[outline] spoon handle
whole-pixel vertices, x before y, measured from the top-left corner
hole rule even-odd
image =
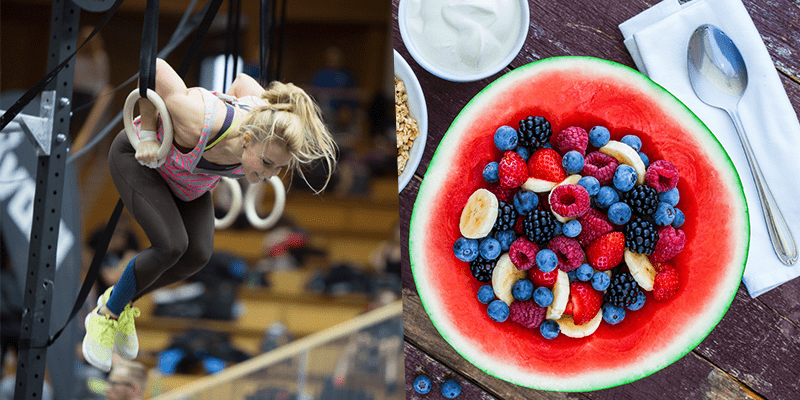
[[[733,110],[728,112],[733,122],[740,140],[742,144],[759,196],[767,226],[770,239],[774,249],[782,263],[791,266],[797,261],[798,252],[792,234],[777,204],[772,195],[768,185],[759,166],[744,129],[737,110]]]

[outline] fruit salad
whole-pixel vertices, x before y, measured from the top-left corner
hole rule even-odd
[[[636,312],[649,301],[667,301],[679,291],[678,271],[670,262],[684,247],[687,238],[681,228],[686,218],[679,208],[678,169],[668,160],[650,160],[637,135],[625,135],[619,141],[611,139],[612,133],[604,126],[585,127],[571,126],[554,133],[548,120],[541,116],[529,116],[519,121],[518,129],[504,124],[494,132],[494,144],[503,156],[485,165],[482,175],[484,182],[467,200],[458,222],[461,235],[453,245],[453,253],[481,284],[477,292],[477,301],[486,305],[488,318],[498,323],[513,323],[539,331],[544,338],[553,339],[561,335],[578,338],[590,335],[604,322],[613,325],[623,322],[627,312]]]

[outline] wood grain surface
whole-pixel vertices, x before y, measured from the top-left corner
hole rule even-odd
[[[464,388],[461,399],[760,399],[793,400],[800,399],[800,279],[796,279],[753,299],[742,284],[728,311],[719,324],[693,351],[664,369],[633,383],[599,391],[580,393],[561,393],[538,391],[517,386],[485,374],[461,357],[436,331],[419,300],[408,260],[408,225],[422,178],[441,138],[453,119],[469,100],[489,83],[516,67],[547,57],[570,55],[594,56],[635,67],[617,25],[657,3],[657,1],[625,0],[621,1],[607,0],[584,1],[564,0],[530,3],[530,36],[516,59],[505,69],[494,76],[477,82],[455,83],[442,80],[421,69],[410,56],[401,40],[396,17],[399,0],[393,0],[394,47],[411,65],[424,89],[429,112],[429,135],[422,161],[410,183],[400,194],[400,210],[403,250],[404,327],[406,338],[406,391],[408,399],[441,399],[431,394],[422,396],[414,392],[411,383],[418,374],[426,374],[434,378],[434,391],[438,390],[436,383],[452,377],[458,378]],[[800,3],[796,0],[743,0],[771,56],[796,113],[800,113]]]

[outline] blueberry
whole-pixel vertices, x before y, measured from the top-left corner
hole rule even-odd
[[[629,205],[623,202],[618,202],[611,205],[608,210],[608,217],[611,222],[617,225],[623,225],[629,221],[632,215],[632,211]]]
[[[563,155],[562,161],[562,165],[565,171],[569,175],[576,174],[580,172],[583,168],[584,164],[584,157],[578,151],[572,150]]]
[[[647,168],[649,165],[649,157],[641,151],[637,153],[640,157],[643,163],[645,168]]]
[[[488,183],[493,183],[499,181],[499,165],[497,161],[492,161],[486,165],[483,171],[483,176],[484,180]]]
[[[515,283],[512,289],[512,294],[515,300],[522,301],[528,300],[531,298],[533,291],[533,283],[526,279],[521,279]]]
[[[602,306],[602,316],[605,321],[609,324],[614,325],[622,321],[625,317],[625,309],[614,304],[610,303],[607,303]]]
[[[536,258],[536,262],[537,266],[541,271],[546,273],[553,271],[557,267],[558,263],[558,259],[556,253],[549,249],[542,249],[537,253]]]
[[[525,161],[527,162],[530,156],[530,152],[527,147],[522,146],[518,146],[514,151]]]
[[[632,189],[636,182],[638,176],[636,170],[632,166],[625,164],[621,164],[616,168],[613,179],[613,184],[615,188],[623,192],[626,192]]]
[[[599,193],[600,187],[599,181],[595,177],[589,176],[585,176],[579,179],[577,184],[585,188],[590,196],[595,196]]]
[[[578,280],[583,281],[589,281],[593,277],[594,271],[592,267],[588,264],[584,264],[580,265],[576,270],[576,276]]]
[[[534,210],[538,207],[539,203],[539,199],[536,193],[525,189],[521,189],[514,195],[513,199],[513,203],[516,210],[519,215],[527,215],[530,211]]]
[[[506,125],[498,127],[494,135],[494,141],[495,145],[498,149],[502,151],[513,150],[517,147],[518,139],[518,135],[515,129]]]
[[[556,220],[555,223],[553,232],[553,237],[555,237],[563,234],[563,223],[560,223],[562,222]]]
[[[540,331],[543,337],[547,339],[553,339],[557,337],[560,331],[560,327],[559,327],[558,323],[552,320],[544,320],[540,325]]]
[[[554,296],[552,292],[548,287],[540,286],[534,290],[533,295],[533,299],[535,303],[542,307],[547,307],[553,302]]]
[[[551,143],[550,142],[546,142],[542,147],[543,148],[553,149],[553,147]]]
[[[487,311],[488,316],[495,322],[504,322],[508,318],[509,314],[509,308],[507,304],[501,300],[497,299],[490,302]]]
[[[571,238],[575,238],[580,234],[582,227],[578,220],[573,219],[569,221],[563,225],[562,230],[563,235]]]
[[[625,135],[620,141],[628,145],[638,152],[640,151],[642,144],[641,140],[638,136],[634,135]]]
[[[504,230],[502,231],[495,231],[494,238],[499,241],[501,247],[501,251],[508,251],[512,242],[516,239],[516,234],[511,230]]]
[[[454,242],[453,250],[455,257],[462,261],[470,262],[475,260],[479,254],[478,244],[479,244],[477,239],[469,239],[462,237]]]
[[[495,295],[491,285],[483,285],[478,289],[477,296],[479,301],[484,304],[489,304],[495,297]]]
[[[460,395],[461,391],[461,386],[459,382],[455,379],[449,379],[442,384],[441,390],[441,394],[446,398],[451,399],[456,397]]]
[[[634,303],[628,306],[627,309],[632,311],[636,311],[642,308],[645,302],[646,298],[644,291],[640,290],[638,290],[637,297]]]
[[[500,256],[501,252],[501,246],[500,242],[496,239],[489,237],[480,240],[479,247],[479,254],[487,260],[492,260],[496,259]]]
[[[608,129],[602,126],[594,126],[589,132],[589,140],[590,144],[598,148],[603,146],[608,143],[610,137],[610,133]]]
[[[595,290],[602,291],[606,290],[610,284],[610,277],[604,272],[598,272],[600,271],[594,273],[591,279],[592,286]]]
[[[664,226],[672,224],[674,220],[675,216],[675,209],[670,204],[663,202],[659,202],[656,210],[653,217],[657,225]]]
[[[665,192],[663,192],[658,194],[659,201],[667,203],[674,207],[677,205],[680,199],[680,195],[677,187],[670,190]]]
[[[577,269],[576,271],[575,269],[568,272],[567,273],[568,278],[570,283],[578,281],[577,274]]]
[[[684,224],[685,220],[685,216],[683,212],[680,209],[674,208],[675,215],[673,220],[672,225],[675,228],[679,228]]]
[[[431,390],[432,384],[430,377],[424,375],[420,375],[415,378],[413,385],[415,391],[420,394],[427,394]]]
[[[600,188],[598,193],[596,197],[596,202],[599,207],[604,209],[615,203],[619,202],[619,195],[617,191],[613,188],[609,186],[604,186]]]

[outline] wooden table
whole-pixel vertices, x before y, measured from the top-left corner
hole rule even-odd
[[[530,21],[537,35],[530,35],[522,50],[510,66],[494,76],[477,82],[455,83],[437,78],[421,68],[409,54],[401,40],[396,17],[399,0],[393,0],[394,48],[408,61],[423,86],[429,112],[429,132],[425,152],[415,176],[400,195],[400,209],[403,232],[403,285],[407,399],[442,399],[438,391],[439,385],[428,395],[418,395],[412,388],[413,379],[422,372],[439,381],[457,378],[462,384],[461,399],[731,399],[800,399],[800,279],[795,279],[753,300],[742,284],[727,314],[705,340],[684,357],[660,371],[630,384],[598,391],[568,394],[539,391],[516,386],[483,373],[461,357],[445,342],[431,323],[420,302],[410,270],[408,258],[408,223],[419,187],[435,149],[453,119],[469,100],[490,82],[514,68],[542,58],[569,55],[595,56],[635,67],[618,28],[619,24],[648,8],[658,1],[628,0],[600,0],[584,1],[566,0],[530,1]],[[796,112],[800,113],[800,6],[796,0],[752,1],[743,0],[767,46]]]

